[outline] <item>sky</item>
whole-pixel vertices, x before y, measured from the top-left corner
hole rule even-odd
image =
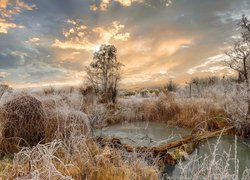
[[[231,44],[232,40],[240,34],[236,24],[243,14],[250,18],[250,0],[244,0],[115,0],[0,0],[0,76],[3,82],[15,88],[32,87],[52,85],[79,85],[86,79],[84,69],[91,61],[94,53],[101,44],[112,44],[116,46],[118,60],[123,64],[121,86],[128,87],[158,85],[166,83],[170,79],[180,83],[184,83],[195,77],[230,75],[234,73],[224,65],[225,51]]]

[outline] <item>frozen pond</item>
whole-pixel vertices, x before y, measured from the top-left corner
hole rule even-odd
[[[105,128],[101,130],[96,130],[95,133],[97,135],[101,135],[111,137],[116,137],[120,139],[124,143],[132,145],[154,146],[157,145],[178,139],[191,133],[191,131],[187,129],[180,128],[157,122],[132,122],[134,123],[118,124]],[[241,174],[246,167],[250,169],[250,140],[237,138],[237,157],[239,161],[239,174]],[[234,157],[235,137],[233,136],[222,136],[218,145],[217,150],[217,154],[222,154],[226,151],[227,152],[231,149],[231,156]],[[214,145],[216,144],[217,138],[213,138],[202,143],[198,150],[195,151],[191,156],[198,154],[198,156],[202,156],[206,154],[210,154],[210,152]],[[177,167],[172,167],[169,173],[173,177],[178,178],[180,171]],[[232,172],[234,169],[232,166]],[[233,165],[233,161],[231,164]]]

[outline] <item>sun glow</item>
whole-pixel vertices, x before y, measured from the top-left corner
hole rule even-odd
[[[98,52],[100,49],[100,45],[96,45],[94,48],[94,52]]]

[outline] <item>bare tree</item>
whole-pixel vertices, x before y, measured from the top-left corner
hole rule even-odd
[[[250,48],[248,43],[243,40],[245,39],[237,39],[239,40],[235,40],[231,49],[226,52],[226,54],[229,58],[229,61],[226,61],[226,64],[232,69],[238,72],[239,78],[239,82],[246,82],[248,85],[249,81],[249,77],[250,67],[249,61],[250,55]]]
[[[241,37],[233,42],[233,45],[230,50],[227,51],[226,54],[229,58],[228,62],[227,60],[226,62],[227,66],[239,73],[239,82],[244,82],[246,86],[247,93],[246,94],[247,106],[248,106],[245,120],[242,122],[244,125],[243,131],[245,131],[245,133],[250,134],[250,22],[248,18],[247,18],[244,14],[238,24],[238,25],[241,29]]]
[[[118,82],[120,79],[120,70],[122,65],[121,63],[117,61],[117,49],[112,45],[102,45],[99,50],[100,51],[95,52],[94,55],[93,60],[90,65],[86,68],[88,80],[95,90],[100,96],[102,102],[113,102],[113,104],[116,100],[117,94],[117,86]]]
[[[241,37],[234,41],[233,44],[232,48],[228,51],[226,53],[228,56],[230,60],[225,62],[227,63],[226,64],[232,69],[238,72],[239,76],[239,80],[242,82],[246,82],[246,84],[249,84],[250,62],[250,22],[248,18],[244,15],[243,15],[241,19],[238,24],[238,25],[241,29]]]

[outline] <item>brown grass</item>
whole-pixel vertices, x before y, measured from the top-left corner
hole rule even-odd
[[[16,154],[12,162],[6,159],[1,165],[0,177],[3,177],[7,179],[14,179],[18,177],[22,179],[48,179],[49,177],[52,179],[83,179],[110,180],[114,179],[121,180],[127,180],[131,179],[136,180],[157,180],[159,175],[157,169],[153,166],[149,166],[143,161],[135,157],[128,159],[123,155],[123,153],[108,147],[104,148],[100,148],[91,138],[86,138],[83,136],[77,136],[75,137],[71,137],[66,141],[55,140],[52,142],[45,144],[39,144],[31,148],[26,148]]]
[[[124,152],[107,147],[103,148],[98,146],[92,137],[90,124],[95,125],[96,123],[107,125],[124,121],[160,121],[173,124],[184,127],[195,128],[210,130],[221,129],[227,125],[226,119],[227,115],[224,110],[213,102],[206,99],[179,99],[175,93],[168,93],[157,98],[145,98],[133,101],[130,98],[125,101],[120,101],[116,104],[96,104],[95,98],[88,94],[83,97],[73,93],[69,94],[59,94],[50,94],[38,96],[39,100],[29,95],[20,95],[4,104],[0,114],[1,130],[2,136],[0,146],[3,151],[12,153],[17,152],[17,154],[10,156],[5,156],[0,161],[0,177],[7,179],[19,178],[24,179],[57,179],[126,179],[159,179],[159,173],[156,167],[149,165],[144,161],[135,155],[124,154]],[[21,151],[19,146],[25,146]]]
[[[224,128],[224,127],[228,126],[228,124],[226,120],[227,118],[227,114],[224,110],[223,108],[215,106],[213,103],[202,100],[204,99],[199,100],[189,99],[191,100],[182,101],[182,105],[181,103],[180,108],[181,109],[180,113],[176,116],[175,121],[178,126],[192,128],[207,130],[212,131]]]
[[[8,152],[12,153],[17,151],[19,146],[31,146],[35,145],[44,139],[45,135],[44,130],[44,118],[45,116],[41,102],[34,97],[27,95],[21,95],[13,99],[3,105],[2,114],[3,112],[2,124],[1,141],[4,145],[2,150]]]
[[[138,103],[136,102],[132,102],[128,103],[120,102],[120,108],[116,109],[117,113],[116,119],[115,117],[116,121],[108,121],[112,123],[116,123],[122,121],[128,121],[126,122],[135,121],[158,121],[173,124],[182,127],[193,128],[207,130],[211,131],[221,129],[229,125],[227,121],[228,115],[223,108],[223,107],[217,104],[210,100],[201,98],[195,98],[197,99],[190,98],[182,99],[178,99],[174,93],[166,93],[165,95],[161,95],[158,99],[146,99]]]
[[[55,109],[48,111],[46,111],[45,130],[45,138],[46,142],[49,142],[56,138],[61,139],[67,139],[73,132],[74,134],[75,135],[86,135],[86,136],[90,134],[91,130],[88,118],[86,114],[80,111],[72,110],[64,108],[60,108],[62,109]]]
[[[0,114],[0,121],[3,125],[0,147],[11,154],[3,154],[0,160],[0,179],[58,179],[95,179],[99,180],[113,179],[124,180],[133,179],[150,180],[158,179],[159,173],[156,167],[149,165],[141,159],[136,156],[129,158],[123,152],[108,147],[104,148],[98,146],[92,138],[89,120],[87,115],[81,111],[68,106],[73,102],[68,98],[60,98],[52,100],[45,98],[42,102],[31,96],[22,94],[4,104],[3,109]],[[111,105],[106,109],[113,110],[117,108]],[[40,131],[42,135],[37,138]],[[22,141],[27,142],[27,145]]]

